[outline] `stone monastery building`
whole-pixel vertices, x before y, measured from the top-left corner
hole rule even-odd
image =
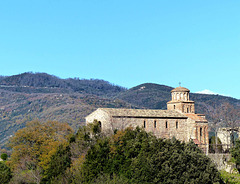
[[[186,88],[182,87],[177,87],[171,91],[172,96],[172,100],[167,103],[167,110],[136,109],[129,109],[99,108],[86,117],[86,124],[91,123],[95,120],[99,121],[102,131],[108,131],[112,132],[116,129],[123,129],[127,127],[132,127],[134,128],[138,126],[144,128],[147,132],[151,132],[159,138],[172,138],[173,136],[182,141],[187,142],[192,139],[197,145],[204,144],[209,144],[208,133],[208,123],[204,115],[199,114],[195,114],[195,110],[194,101],[189,100],[189,92],[191,91]]]

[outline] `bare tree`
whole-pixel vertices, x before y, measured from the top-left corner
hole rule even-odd
[[[224,103],[222,106],[222,118],[224,126],[228,127],[230,132],[231,142],[231,146],[235,144],[234,132],[239,132],[240,116],[240,108],[236,108],[232,105],[228,103]]]

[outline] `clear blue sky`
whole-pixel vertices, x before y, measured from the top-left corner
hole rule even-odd
[[[105,0],[40,0],[36,1],[28,0],[6,0],[0,2],[0,75],[13,75],[29,71],[36,72],[44,72],[55,75],[61,78],[76,77],[88,79],[92,78],[103,79],[115,84],[130,88],[142,83],[149,82],[168,85],[176,88],[179,82],[193,92],[208,90],[240,99],[240,0],[187,0]]]

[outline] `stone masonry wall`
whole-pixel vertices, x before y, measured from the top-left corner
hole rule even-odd
[[[113,118],[112,121],[112,129],[124,129],[127,127],[131,127],[136,128],[137,126],[143,128],[148,132],[152,132],[156,137],[161,138],[172,138],[173,136],[180,140],[185,142],[189,141],[189,137],[187,135],[187,123],[186,119],[167,119],[169,118],[163,119],[143,118],[128,118],[124,117],[126,118]]]

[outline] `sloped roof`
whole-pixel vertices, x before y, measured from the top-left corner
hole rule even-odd
[[[181,118],[187,118],[185,115],[174,110],[160,110],[142,109],[133,109],[109,108],[98,108],[101,110],[107,113],[111,116],[124,117],[164,117]]]
[[[178,87],[170,91],[173,92],[190,92],[190,90],[186,88],[182,87]]]
[[[200,122],[207,122],[207,120],[206,119],[202,117],[197,114],[188,113],[186,114],[185,115],[193,120]]]

